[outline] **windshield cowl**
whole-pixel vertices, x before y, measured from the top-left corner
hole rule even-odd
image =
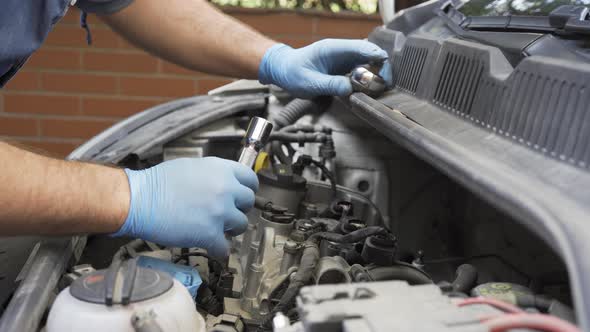
[[[582,6],[590,6],[590,0],[472,0],[461,3],[463,4],[457,9],[466,16],[547,16],[559,7],[564,5],[577,7]]]

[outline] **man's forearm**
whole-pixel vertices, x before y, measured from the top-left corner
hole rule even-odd
[[[257,78],[258,66],[266,50],[275,42],[236,20],[222,13],[204,0],[139,0],[117,13],[103,18],[109,25],[133,43],[167,60],[191,69],[221,75],[243,78]]]
[[[85,233],[108,233],[117,231],[125,221],[129,204],[129,189],[125,173],[119,169],[97,165],[53,159],[22,150],[0,141],[0,182],[2,186],[0,193],[0,235],[18,235],[35,234],[58,235]]]

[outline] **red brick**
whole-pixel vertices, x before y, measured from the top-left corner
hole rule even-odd
[[[282,34],[311,34],[313,31],[312,17],[302,16],[289,13],[277,13],[275,14],[235,14],[234,17],[257,30],[263,33]]]
[[[275,40],[279,42],[284,43],[294,48],[298,48],[306,46],[312,43],[313,41],[311,37],[300,37],[280,36],[276,37],[270,36]]]
[[[379,25],[379,21],[369,20],[330,18],[322,18],[317,20],[317,28],[314,34],[324,37],[353,38],[365,38],[373,29]]]
[[[88,47],[86,30],[77,25],[58,25],[49,33],[45,43],[46,45],[55,46],[82,47]],[[94,26],[91,30],[92,43],[89,47],[106,48],[119,48],[121,45],[121,37],[120,37],[108,27]]]
[[[150,100],[121,99],[115,98],[107,98],[83,97],[83,106],[84,114],[89,115],[98,116],[121,117],[127,117],[151,107],[164,102],[164,98],[160,101]]]
[[[194,71],[189,69],[184,68],[166,61],[160,60],[161,62],[160,68],[160,72],[168,74],[174,74],[191,76],[195,77],[196,76],[206,76],[207,74],[198,71]]]
[[[189,79],[175,79],[165,78],[143,77],[121,77],[120,80],[122,94],[136,96],[151,96],[174,97],[183,97],[192,95],[194,91],[194,81]]]
[[[75,149],[80,145],[78,143],[48,142],[42,141],[38,142],[34,141],[19,141],[19,145],[30,151],[59,158],[64,158],[71,153]]]
[[[88,14],[87,18],[87,22],[89,25],[91,29],[96,26],[106,26],[106,24],[96,15],[92,14]]]
[[[95,120],[76,120],[54,119],[40,119],[41,127],[41,136],[47,137],[66,138],[76,138],[87,139],[92,137],[109,127],[114,123],[113,121]]]
[[[33,118],[16,118],[0,117],[0,135],[5,136],[37,136],[37,120]]]
[[[8,90],[35,90],[39,88],[39,73],[30,71],[20,71],[4,86]]]
[[[70,8],[64,16],[59,22],[58,25],[70,24],[74,24],[79,22],[80,17],[80,13],[77,9],[71,8]]]
[[[46,141],[35,138],[33,144],[47,150],[65,155],[79,143],[111,125],[113,118],[125,117],[172,98],[184,97],[196,93],[204,93],[231,80],[184,69],[161,60],[155,60],[141,52],[135,52],[136,48],[112,31],[95,16],[89,16],[94,44],[90,47],[86,45],[86,31],[79,27],[79,11],[72,7],[66,16],[50,34],[45,47],[32,57],[21,72],[8,84],[7,89],[0,93],[0,112],[8,112],[0,120],[0,135],[13,137],[38,136],[41,127],[45,136],[68,138]],[[378,19],[371,20],[343,15],[305,15],[283,12],[252,12],[238,11],[236,17],[280,41],[295,47],[301,47],[323,37],[354,38],[364,38],[379,23]],[[43,114],[38,120],[34,115],[16,118],[15,114]],[[96,74],[77,72],[81,70],[96,71]],[[103,74],[104,71],[129,74]],[[140,96],[157,96],[160,98],[145,98]],[[80,117],[81,113],[95,118]],[[55,91],[60,93],[47,93],[43,91]],[[78,116],[74,120],[67,116]],[[87,94],[105,94],[100,96]],[[99,117],[110,117],[103,120]]]
[[[17,94],[6,94],[4,97],[5,112],[20,113],[52,114],[69,115],[74,115],[79,113],[79,97],[63,96],[31,95]]]
[[[80,17],[81,11],[76,7],[69,7],[68,11],[65,16],[61,19],[59,23],[60,25],[65,24],[76,24],[79,28],[80,24]],[[91,14],[89,13],[87,17],[87,23],[91,26],[91,30],[96,24],[104,24],[97,15]]]
[[[87,46],[86,39],[86,31],[79,26],[69,25],[58,25],[49,33],[45,42],[46,45],[55,46],[82,47]],[[94,30],[93,33],[94,36]]]
[[[114,32],[108,28],[101,28],[97,27],[91,29],[92,43],[89,47],[98,48],[118,48],[122,47],[123,42],[121,37]]]
[[[81,68],[80,51],[69,50],[41,49],[34,53],[25,65],[25,68],[59,69],[72,70],[77,70]]]
[[[84,93],[112,93],[116,92],[117,86],[116,77],[112,76],[87,74],[46,73],[43,73],[41,79],[43,88],[48,91],[57,91],[69,93],[73,93],[77,92]]]
[[[197,83],[197,94],[205,94],[209,91],[216,88],[227,84],[232,82],[234,80],[228,79],[200,79]]]
[[[119,42],[118,46],[121,48],[136,50],[140,50],[137,46],[133,45],[133,44],[122,37],[121,36]]]
[[[157,59],[147,54],[121,53],[95,52],[86,52],[83,57],[83,67],[87,70],[121,72],[132,72],[155,73],[157,70]]]

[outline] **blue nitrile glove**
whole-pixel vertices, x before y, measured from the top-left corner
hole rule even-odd
[[[308,98],[325,95],[346,96],[352,93],[352,87],[348,77],[342,76],[352,71],[354,67],[374,61],[387,59],[387,53],[378,46],[370,42],[361,40],[325,39],[302,48],[294,49],[284,44],[276,44],[267,50],[260,64],[258,75],[259,81],[264,84],[274,84],[286,90],[295,97]],[[390,84],[392,80],[391,68],[387,60],[380,71],[381,76]]]
[[[249,168],[234,161],[211,157],[205,158],[185,158],[168,161],[148,169],[137,171],[126,169],[130,187],[131,197],[129,212],[124,224],[115,236],[132,236],[168,246],[205,248],[213,256],[222,257],[227,255],[228,247],[224,234],[237,235],[245,231],[247,227],[247,218],[244,213],[253,207],[255,196],[254,192],[258,189],[258,180],[256,174]]]

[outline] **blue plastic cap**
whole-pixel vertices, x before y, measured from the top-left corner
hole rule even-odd
[[[140,256],[137,261],[138,266],[152,269],[168,273],[186,287],[193,298],[196,298],[197,292],[202,282],[202,280],[198,272],[195,268],[188,266],[171,263],[171,262],[147,256]]]

